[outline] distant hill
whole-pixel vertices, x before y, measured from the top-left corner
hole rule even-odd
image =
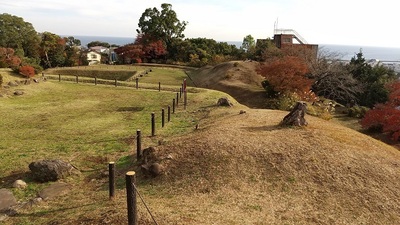
[[[227,93],[233,97],[242,104],[243,104],[251,108],[267,108],[265,102],[266,98],[265,91],[261,85],[261,82],[265,79],[260,75],[255,72],[255,70],[260,63],[253,61],[232,61],[216,65],[217,66],[209,66],[203,67],[196,71],[191,77],[195,84],[199,87],[207,88],[222,91]]]

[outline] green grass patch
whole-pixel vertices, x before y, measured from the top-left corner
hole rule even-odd
[[[137,71],[125,70],[118,69],[110,70],[105,70],[97,69],[89,67],[85,67],[79,68],[80,67],[72,68],[50,69],[43,72],[46,74],[61,75],[65,75],[83,77],[95,78],[96,77],[100,79],[113,80],[125,81],[131,78],[137,74]]]
[[[189,80],[186,73],[184,70],[175,68],[167,68],[155,67],[157,68],[152,68],[151,71],[139,78],[140,83],[161,83],[161,85],[181,85],[184,79],[188,80],[187,81],[187,85],[192,87],[192,83],[190,79]]]
[[[11,69],[7,68],[0,68],[0,75],[2,76],[3,80],[3,85],[5,85],[9,82],[12,81],[25,79],[24,77],[18,74],[13,72]]]
[[[180,102],[174,115],[171,108],[171,122],[167,122],[167,107],[172,104],[172,99],[176,97],[176,93],[167,91],[155,91],[122,87],[104,86],[96,86],[62,82],[49,81],[34,85],[22,86],[26,95],[7,98],[0,98],[0,114],[2,118],[0,122],[0,153],[1,166],[0,173],[3,177],[10,175],[13,171],[28,170],[29,163],[36,160],[57,158],[70,161],[79,168],[96,169],[104,165],[96,160],[90,160],[98,158],[114,161],[127,154],[135,144],[136,129],[141,129],[143,138],[142,143],[143,147],[156,144],[158,140],[192,131],[194,126],[204,115],[198,112],[199,108],[214,105],[217,100],[218,92],[201,90],[197,93],[188,93],[188,109],[183,111],[183,97]],[[156,114],[156,138],[151,138],[151,112]],[[161,126],[161,108],[165,108],[165,127]]]

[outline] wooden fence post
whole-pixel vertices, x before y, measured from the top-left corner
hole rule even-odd
[[[115,87],[117,87],[117,79],[115,79]]]
[[[141,131],[139,128],[137,131],[137,154],[136,152],[137,156],[137,160],[141,160],[140,159],[142,155],[141,144]]]
[[[109,199],[112,200],[115,196],[115,163],[113,162],[109,162]]]
[[[162,109],[162,116],[161,114],[162,119],[161,117],[162,122],[161,123],[163,128],[165,124],[165,111],[163,107]]]
[[[178,107],[179,93],[177,91],[176,100],[176,106]]]
[[[138,89],[138,82],[139,78],[136,78],[136,89]]]
[[[168,106],[168,112],[167,121],[170,122],[171,108],[169,104]]]
[[[135,187],[136,179],[135,172],[133,171],[128,171],[126,174],[126,182],[127,202],[128,221],[128,225],[136,225],[137,223],[137,215],[136,196],[136,192]]]
[[[94,77],[94,82],[96,86],[97,84],[97,77]]]
[[[159,82],[159,91],[161,91],[161,82]]]
[[[186,84],[186,79],[184,79],[183,84],[183,88],[184,102],[184,110],[186,110],[187,104],[187,92],[186,88],[187,82]]]
[[[151,114],[151,131],[152,129],[151,134],[153,136],[155,136],[155,114],[153,111]]]
[[[180,88],[179,94],[179,98],[181,98],[182,94],[182,88]]]
[[[184,110],[186,110],[187,104],[187,94],[186,89],[183,94],[184,94]]]
[[[61,82],[61,74],[59,74],[59,82]]]
[[[76,83],[78,83],[78,75],[76,75]]]
[[[174,115],[175,111],[175,99],[173,99],[172,104],[173,102],[172,106],[173,104],[172,108],[173,106],[172,112]]]

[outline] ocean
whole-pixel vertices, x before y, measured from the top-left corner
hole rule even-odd
[[[340,45],[325,44],[318,44],[320,49],[323,49],[329,52],[336,53],[340,55],[342,60],[349,60],[362,50],[364,58],[367,60],[372,59],[376,59],[383,62],[396,62],[400,63],[400,48],[379,47],[367,46]],[[123,45],[133,43],[135,38],[133,37],[117,37],[95,36],[89,36],[59,35],[63,37],[72,36],[81,41],[82,46],[87,46],[88,43],[94,41],[100,41],[110,43],[108,44]],[[239,48],[243,42],[237,41],[225,41],[229,44],[234,44]]]

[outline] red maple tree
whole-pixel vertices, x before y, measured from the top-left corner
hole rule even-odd
[[[309,71],[308,67],[305,61],[298,57],[294,56],[282,56],[284,57],[279,57],[274,60],[263,65],[258,68],[257,72],[264,77],[276,92],[280,93],[284,93],[289,92],[298,94],[299,96],[303,96],[310,93],[311,86],[314,81],[306,77],[306,75]]]
[[[14,49],[10,48],[0,48],[0,65],[2,65],[6,67],[14,68],[19,66],[21,63],[21,59],[17,56],[13,54],[15,53]]]
[[[114,50],[118,55],[120,57],[124,59],[124,61],[130,63],[130,61],[139,63],[143,61],[150,61],[162,59],[167,53],[165,45],[162,41],[143,34],[139,34],[133,44],[129,44]]]
[[[19,68],[19,73],[29,78],[34,76],[35,75],[35,71],[33,67],[31,66],[23,66]]]
[[[362,127],[366,129],[372,129],[381,131],[381,132],[389,134],[393,140],[400,140],[400,80],[395,82],[388,85],[388,89],[390,92],[389,97],[389,101],[384,104],[378,104],[372,109],[367,112],[361,122]]]

